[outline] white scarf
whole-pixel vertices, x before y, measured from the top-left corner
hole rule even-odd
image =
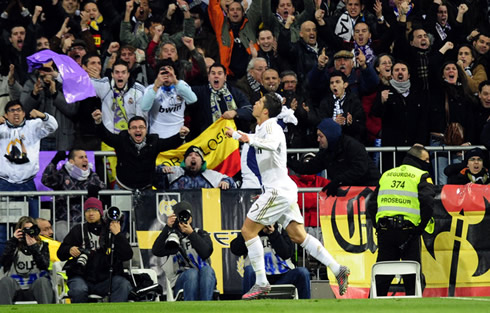
[[[79,181],[83,181],[87,180],[93,167],[92,163],[88,164],[89,169],[85,170],[83,170],[80,168],[68,162],[67,161],[64,165],[68,173],[72,178],[77,180]]]
[[[351,41],[352,38],[354,25],[356,20],[351,18],[346,10],[339,18],[335,28],[335,34],[340,37],[345,41]]]

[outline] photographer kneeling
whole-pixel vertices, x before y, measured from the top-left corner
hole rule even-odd
[[[152,251],[155,256],[162,257],[166,257],[163,267],[166,276],[173,287],[174,296],[180,289],[184,289],[184,301],[201,300],[212,300],[213,294],[216,284],[216,276],[209,259],[213,251],[213,246],[209,233],[201,229],[191,227],[192,217],[190,202],[183,201],[173,206],[174,214],[168,217],[167,223],[153,245]],[[172,291],[167,290],[167,293]]]
[[[110,302],[127,302],[129,293],[132,289],[130,282],[123,277],[123,262],[131,259],[133,255],[132,249],[125,235],[121,230],[120,214],[106,214],[102,220],[103,212],[102,202],[96,198],[91,197],[86,200],[84,204],[85,218],[86,222],[73,227],[64,239],[57,253],[60,260],[70,259],[65,266],[68,277],[69,296],[72,303],[87,303],[89,294],[96,294],[103,297],[108,294]]]
[[[3,271],[5,275],[0,281],[0,304],[11,304],[15,301],[28,301],[33,300],[43,304],[54,303],[54,294],[49,277],[48,268],[50,258],[48,244],[42,241],[39,236],[40,230],[35,220],[32,217],[24,216],[19,219],[16,225],[14,234],[8,241],[5,249],[1,257],[0,265],[3,266]]]

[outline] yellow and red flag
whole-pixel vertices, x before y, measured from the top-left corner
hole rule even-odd
[[[227,126],[236,130],[235,121],[221,118],[211,125],[195,139],[182,145],[176,149],[163,152],[157,157],[156,164],[159,165],[164,164],[168,166],[178,166],[183,160],[183,156],[186,150],[191,146],[198,146],[203,150],[208,169],[212,169],[218,171],[223,174],[233,177],[241,169],[240,160],[239,145],[238,141],[227,137],[225,134]]]

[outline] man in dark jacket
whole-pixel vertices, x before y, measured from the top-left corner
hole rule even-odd
[[[392,77],[389,88],[379,92],[371,110],[371,114],[381,118],[382,122],[382,146],[411,146],[416,143],[423,144],[428,144],[429,135],[428,126],[428,116],[429,106],[427,93],[419,89],[412,87],[408,65],[405,62],[399,61],[392,66]],[[398,152],[396,157],[397,163],[393,164],[392,152],[383,154],[382,172],[400,165],[403,158],[403,153]]]
[[[376,185],[380,176],[378,170],[368,155],[363,145],[353,138],[346,135],[342,135],[340,125],[332,119],[324,119],[317,127],[317,133],[320,150],[315,157],[310,162],[304,163],[294,160],[288,160],[288,167],[300,174],[314,174],[326,169],[328,178],[332,181],[323,189],[329,196],[337,194],[337,190],[339,186],[371,186]]]
[[[154,134],[147,135],[147,127],[146,120],[140,116],[135,116],[130,119],[128,123],[128,130],[123,130],[117,135],[112,133],[106,129],[102,122],[102,114],[100,110],[96,110],[91,114],[97,124],[96,129],[97,134],[105,142],[115,149],[117,157],[117,163],[116,170],[117,172],[116,181],[119,187],[128,190],[132,190],[137,189],[142,190],[151,187],[155,171],[155,162],[159,152],[175,148],[183,143],[183,138],[188,134],[189,129],[183,125],[180,132],[171,137],[164,139],[160,139],[158,135]]]
[[[190,128],[192,132],[188,141],[198,136],[208,127],[221,117],[227,119],[234,119],[237,124],[237,128],[242,129],[249,129],[250,122],[253,118],[252,113],[252,107],[244,94],[238,89],[227,84],[226,68],[222,64],[215,63],[209,68],[208,85],[191,87],[198,99],[190,113],[191,119],[191,124]]]
[[[59,259],[63,261],[73,257],[67,264],[69,295],[72,303],[87,303],[89,294],[96,294],[100,296],[107,296],[110,290],[110,302],[126,302],[132,288],[130,282],[123,277],[123,262],[131,259],[133,255],[132,249],[125,235],[121,230],[121,221],[103,218],[103,206],[101,201],[92,197],[86,200],[84,206],[86,222],[73,227],[63,241],[57,252]],[[112,269],[112,277],[110,273]]]

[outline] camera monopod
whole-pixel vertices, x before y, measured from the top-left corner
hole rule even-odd
[[[112,286],[112,282],[114,267],[114,253],[115,249],[114,236],[109,228],[110,250],[110,257],[109,280],[109,289],[108,296],[109,302],[111,302]],[[109,208],[108,208],[106,212],[105,213],[104,220],[108,223],[107,225],[108,229],[110,224],[113,221],[118,221],[120,220],[122,216],[121,212],[118,207],[113,206]]]

